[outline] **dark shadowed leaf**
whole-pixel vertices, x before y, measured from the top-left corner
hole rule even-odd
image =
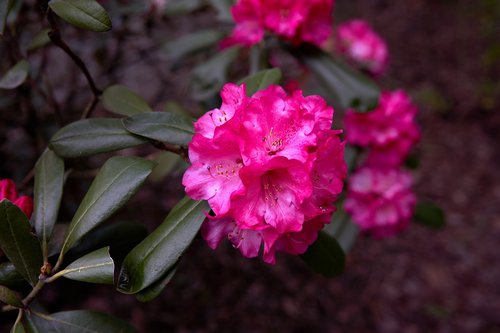
[[[7,19],[8,14],[11,1],[12,0],[2,0],[4,1],[0,1],[0,36],[2,36],[4,32],[5,26]]]
[[[138,135],[151,139],[171,144],[186,146],[191,140],[194,133],[193,121],[190,117],[166,112],[153,112],[140,114],[124,119],[123,124],[126,129],[132,133]]]
[[[337,211],[333,214],[332,218],[331,223],[325,226],[324,231],[329,235],[335,238],[343,249],[344,253],[348,253],[352,248],[359,235],[359,227],[353,223],[350,217],[343,209],[342,204],[338,201],[337,207]]]
[[[248,96],[253,95],[257,91],[265,89],[269,86],[273,84],[279,84],[282,76],[282,71],[278,68],[273,68],[271,69],[263,70],[256,73],[241,80],[238,84],[246,83],[246,92]]]
[[[434,203],[426,202],[421,202],[417,204],[414,216],[414,220],[418,223],[434,229],[440,229],[446,225],[446,220],[445,215],[443,210]]]
[[[16,88],[22,84],[27,78],[29,73],[29,63],[25,60],[21,60],[8,71],[0,80],[0,88],[7,89],[12,89]]]
[[[105,9],[95,0],[51,0],[48,4],[51,9],[60,17],[69,23],[77,27],[87,30],[98,32],[102,32],[110,30],[112,27],[111,19]]]
[[[80,258],[69,265],[63,270],[55,274],[58,276],[63,276],[66,278],[78,281],[103,284],[113,284],[114,272],[114,262],[109,253],[109,247],[106,247],[88,254]]]
[[[137,299],[141,302],[148,302],[154,299],[159,296],[164,289],[171,281],[175,274],[177,269],[177,264],[171,270],[166,273],[160,280],[135,295]]]
[[[28,322],[29,332],[38,333],[111,333],[117,332],[124,333],[136,333],[137,331],[126,322],[117,318],[106,314],[93,311],[79,310],[75,311],[69,311],[50,314],[44,314],[34,311],[25,314],[26,318],[23,323]]]
[[[163,47],[163,50],[172,62],[176,62],[187,56],[203,50],[215,45],[223,36],[222,32],[215,30],[204,30],[194,33],[185,35],[181,37],[165,43]]]
[[[22,299],[18,293],[11,290],[6,287],[0,285],[0,302],[2,302],[9,305],[20,308],[23,307]]]
[[[186,14],[192,11],[199,9],[206,4],[204,0],[169,0],[168,4],[165,9],[165,13],[166,15],[175,17]]]
[[[155,162],[136,157],[112,157],[106,162],[97,175],[81,203],[70,224],[61,251],[64,254],[83,236],[98,225],[104,221],[129,200],[142,184],[155,166]]]
[[[227,82],[227,73],[230,65],[236,58],[239,51],[239,47],[232,47],[219,52],[215,56],[194,68],[192,74],[191,87],[194,99],[202,101],[206,100],[216,95],[220,90],[223,84]]]
[[[143,138],[132,134],[123,127],[121,119],[117,119],[96,118],[82,120],[69,124],[58,131],[53,137],[50,142],[50,146],[57,155],[66,158],[70,158],[86,156],[123,149],[140,145],[148,142]]]
[[[33,37],[29,43],[28,43],[27,48],[28,52],[44,46],[51,42],[48,34],[50,30],[49,28],[45,28],[47,29],[43,29]]]
[[[232,5],[233,5],[233,1],[231,0],[208,0],[209,3],[216,9],[218,13],[217,18],[218,21],[225,22],[229,22],[229,23],[233,22],[233,18],[230,10]]]
[[[25,333],[26,331],[22,323],[17,321],[11,329],[10,333]]]
[[[140,113],[146,112],[150,112],[153,110],[151,108],[143,98],[128,88],[124,86],[118,85],[114,85],[105,89],[103,93],[102,99],[104,108],[114,113],[129,116]]]
[[[38,236],[42,243],[42,248],[45,258],[48,253],[47,246],[53,231],[54,226],[57,218],[63,191],[64,179],[64,161],[51,150],[47,149],[39,159],[35,166],[34,204],[33,223]]]
[[[190,244],[200,227],[205,217],[204,213],[209,211],[208,204],[204,201],[194,201],[186,197],[178,203],[160,226],[151,234],[137,246],[133,249],[125,259],[120,274],[118,286],[118,290],[125,293],[137,293],[152,285],[164,276],[177,262],[182,254]]]
[[[2,200],[0,203],[0,247],[9,259],[14,265],[19,273],[33,286],[38,282],[38,278],[42,264],[42,254],[39,242],[35,235],[31,234],[31,226],[25,214],[16,206],[8,200]]]
[[[14,265],[10,262],[3,262],[5,263],[0,263],[0,285],[2,285],[11,288],[16,288],[22,285],[25,281],[23,278],[16,269]]]
[[[312,48],[301,52],[300,57],[316,76],[321,80],[325,87],[337,100],[341,107],[346,108],[353,107],[359,111],[368,111],[376,107],[380,93],[380,90],[375,82],[349,66],[339,59],[334,58],[326,53],[317,49]]]
[[[301,256],[311,269],[325,276],[330,277],[340,274],[344,270],[345,264],[345,255],[341,247],[333,237],[322,231],[318,234],[318,238],[308,249],[305,253]]]

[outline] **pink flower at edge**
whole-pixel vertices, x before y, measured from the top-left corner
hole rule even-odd
[[[345,210],[352,216],[353,222],[359,225],[362,231],[369,232],[376,237],[383,237],[390,236],[405,229],[411,221],[416,203],[416,198],[411,188],[413,182],[411,174],[402,170],[366,167],[363,167],[350,177],[349,189],[347,197],[344,203]]]
[[[6,199],[10,201],[15,205],[19,207],[27,217],[30,220],[33,210],[33,201],[29,196],[24,196],[18,197],[18,194],[15,183],[10,179],[4,179],[0,181],[0,201]]]
[[[335,45],[337,52],[346,56],[350,60],[375,75],[381,75],[385,70],[389,60],[389,54],[387,44],[372,28],[366,21],[359,19],[355,19],[343,23],[338,26],[336,33]]]
[[[189,156],[192,164],[183,177],[183,183],[189,196],[198,200],[207,200],[215,215],[203,223],[202,234],[211,248],[215,248],[226,237],[245,257],[256,257],[262,248],[264,262],[274,263],[276,250],[294,254],[303,253],[316,238],[318,231],[328,222],[334,209],[333,203],[342,190],[346,169],[344,158],[344,147],[339,138],[340,131],[332,130],[333,109],[319,96],[303,96],[300,90],[289,95],[280,87],[273,85],[246,98],[244,86],[227,85],[222,89],[236,98],[226,98],[222,92],[223,102],[221,108],[210,111],[197,122],[195,127],[196,133],[189,147]],[[226,118],[214,121],[214,115],[220,116],[223,109],[228,110]]]

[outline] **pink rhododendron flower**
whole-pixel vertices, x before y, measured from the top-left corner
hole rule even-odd
[[[409,96],[402,90],[391,92],[383,92],[380,98],[379,104],[375,110],[365,113],[360,113],[353,110],[348,110],[344,119],[346,141],[351,144],[371,148],[368,158],[368,164],[372,165],[397,167],[402,164],[409,153],[420,137],[420,133],[415,121],[415,117],[418,110],[415,104],[413,104]]]
[[[31,198],[27,196],[23,196],[19,197],[18,194],[15,183],[10,179],[4,179],[0,181],[0,201],[6,199],[10,201],[21,209],[28,218],[32,218],[31,217],[33,210],[33,202]]]
[[[225,47],[237,44],[241,44],[248,47],[258,43],[263,39],[265,31],[269,31],[295,44],[299,44],[305,42],[321,45],[331,34],[333,0],[239,0],[231,9],[236,25],[231,36],[224,41],[222,45]]]
[[[354,222],[359,225],[362,231],[370,232],[377,237],[383,237],[392,235],[405,229],[408,225],[413,215],[416,202],[416,198],[411,189],[413,180],[411,174],[401,170],[393,169],[382,169],[367,167],[363,167],[350,177],[349,192],[344,204],[344,208],[352,217]]]
[[[198,200],[207,200],[215,215],[209,217],[202,227],[202,234],[211,248],[216,248],[223,238],[227,238],[245,257],[256,257],[262,248],[265,262],[274,263],[276,250],[296,254],[303,253],[316,238],[317,234],[330,219],[331,214],[335,209],[333,202],[342,190],[346,169],[343,157],[344,145],[339,138],[340,131],[332,130],[333,109],[319,96],[303,96],[299,89],[289,95],[280,86],[272,86],[249,97],[246,96],[245,85],[226,84],[221,91],[222,107],[208,112],[195,123],[195,134],[189,146],[189,157],[192,164],[183,177],[183,184],[189,197]]]
[[[378,34],[374,32],[371,26],[366,22],[360,19],[356,19],[345,22],[338,26],[336,33],[335,46],[337,52],[345,55],[350,60],[361,67],[376,75],[382,74],[387,66],[389,57],[388,48],[384,40]]]

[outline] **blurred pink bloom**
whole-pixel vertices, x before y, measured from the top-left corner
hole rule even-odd
[[[303,42],[308,42],[319,46],[330,36],[331,32],[333,4],[334,0],[239,0],[232,8],[231,10],[236,26],[231,36],[222,42],[222,46],[227,47],[237,44],[241,44],[248,47],[258,43],[262,40],[266,31],[269,31],[295,44],[299,44]]]
[[[385,41],[377,34],[367,22],[359,19],[356,19],[345,22],[338,26],[336,33],[335,45],[337,52],[345,55],[350,60],[362,68],[367,70],[373,74],[378,75],[383,73],[387,66],[389,57],[388,48]]]
[[[31,198],[27,196],[18,197],[18,194],[15,183],[10,179],[4,179],[0,181],[0,201],[6,199],[10,201],[21,209],[28,218],[32,218],[31,217],[33,210],[33,202]]]
[[[405,229],[408,225],[413,215],[416,202],[416,198],[411,189],[413,180],[411,174],[401,170],[391,169],[380,169],[368,167],[363,167],[350,177],[349,190],[344,206],[345,210],[352,216],[354,223],[358,224],[362,231],[370,232],[376,237],[383,237],[390,236]]]
[[[383,92],[380,98],[379,104],[375,110],[365,113],[360,113],[353,110],[348,110],[344,119],[346,141],[350,144],[371,148],[368,158],[368,164],[378,166],[389,166],[396,167],[401,165],[404,161],[413,147],[418,141],[420,137],[420,133],[415,121],[415,117],[418,110],[415,104],[413,104],[409,96],[402,90],[398,90],[393,92]]]
[[[226,84],[221,93],[223,102],[221,108],[210,111],[195,123],[196,134],[189,146],[189,156],[192,164],[183,177],[183,184],[189,197],[198,200],[207,200],[215,215],[207,220],[202,229],[202,234],[211,248],[215,248],[226,236],[245,257],[256,257],[263,243],[263,257],[266,262],[274,263],[276,250],[294,254],[303,253],[314,240],[335,209],[333,203],[342,190],[346,169],[343,157],[344,147],[339,138],[340,131],[332,130],[333,109],[319,96],[303,96],[299,89],[288,95],[280,86],[272,86],[249,97],[245,96],[245,85]]]

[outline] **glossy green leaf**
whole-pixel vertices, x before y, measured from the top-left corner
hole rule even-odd
[[[174,266],[171,270],[166,273],[160,280],[140,292],[136,294],[136,298],[141,302],[148,302],[154,299],[159,296],[164,289],[170,282],[174,276],[178,266]]]
[[[58,214],[63,191],[64,179],[64,161],[51,150],[47,149],[38,160],[35,167],[34,202],[33,223],[38,236],[42,243],[42,248],[45,258],[48,253],[47,246],[54,228]]]
[[[8,200],[2,200],[0,203],[0,247],[5,254],[14,265],[19,273],[33,286],[38,282],[38,278],[42,264],[42,254],[39,243],[35,235],[31,234],[31,226],[25,214],[16,206]]]
[[[224,34],[216,30],[203,30],[190,34],[188,34],[168,42],[164,44],[163,49],[169,59],[173,62],[177,62],[187,56],[203,50],[215,45],[224,35]]]
[[[78,310],[76,311],[69,311],[50,314],[44,314],[34,311],[25,314],[26,318],[23,322],[29,321],[31,329],[30,333],[79,333],[110,333],[114,332],[127,333],[136,333],[137,331],[126,322],[117,318],[106,314],[93,311]]]
[[[256,73],[243,79],[239,82],[240,84],[244,82],[246,85],[246,92],[248,96],[253,95],[257,91],[265,89],[269,86],[273,84],[279,84],[282,76],[282,71],[278,68],[273,68],[271,69],[263,70]]]
[[[142,184],[155,166],[155,163],[138,157],[112,157],[106,162],[97,175],[75,214],[69,226],[61,251],[63,254],[76,244],[79,239],[109,217],[132,197]]]
[[[110,30],[112,27],[111,19],[105,9],[95,0],[50,0],[48,4],[51,9],[60,17],[69,23],[77,27],[87,30],[98,32],[104,32]]]
[[[22,299],[18,293],[11,290],[6,287],[0,285],[0,302],[16,307],[21,308],[23,307]]]
[[[151,139],[171,144],[186,146],[191,140],[194,134],[193,121],[190,117],[166,112],[153,112],[140,114],[124,119],[123,124],[126,129],[132,133],[138,135]]]
[[[109,247],[106,247],[90,253],[80,258],[69,265],[63,270],[55,274],[58,276],[63,276],[66,278],[78,281],[103,284],[113,284],[114,274],[114,262],[109,253]]]
[[[164,276],[177,262],[182,254],[188,247],[198,231],[205,217],[204,213],[209,211],[208,204],[204,201],[194,201],[186,197],[178,203],[160,226],[137,246],[133,249],[125,259],[120,274],[118,286],[118,290],[125,293],[137,293],[152,285]]]
[[[219,52],[215,56],[194,68],[192,73],[191,86],[194,98],[201,101],[206,100],[218,94],[221,88],[227,81],[227,75],[230,65],[236,58],[239,51],[239,47],[232,47]]]
[[[140,145],[148,142],[143,138],[132,134],[123,127],[121,119],[94,118],[82,120],[69,124],[58,131],[53,137],[50,142],[50,148],[58,155],[64,158],[69,158],[80,157],[123,149]]]
[[[445,215],[443,210],[435,204],[430,202],[419,202],[416,207],[414,217],[415,222],[421,224],[430,228],[437,229],[443,228],[446,224],[446,220]]]
[[[105,89],[103,93],[102,99],[104,108],[114,113],[129,116],[140,113],[153,111],[146,101],[140,96],[128,88],[124,86],[120,85],[114,85]]]
[[[325,88],[330,92],[341,107],[346,108],[353,107],[359,111],[368,111],[376,107],[380,93],[380,90],[375,82],[349,66],[339,59],[334,58],[324,52],[317,49],[310,49],[302,52],[300,56],[305,63],[311,70],[322,82]]]
[[[16,322],[12,328],[11,327],[10,333],[25,333],[26,331],[22,323],[20,322]]]
[[[330,277],[340,274],[344,270],[345,264],[345,255],[341,247],[335,239],[323,231],[318,234],[318,239],[311,245],[305,253],[301,256],[311,269],[325,276]]]
[[[158,153],[153,160],[158,163],[157,167],[153,171],[150,178],[152,182],[157,182],[161,181],[174,170],[179,170],[179,166],[182,162],[182,158],[178,155],[171,152],[166,151]]]
[[[50,43],[50,39],[48,33],[49,35],[50,29],[48,28],[44,28],[46,29],[43,29],[33,37],[29,43],[28,43],[27,48],[28,52],[44,46]]]
[[[0,80],[0,88],[7,89],[12,89],[16,88],[22,84],[27,78],[29,74],[29,63],[25,60],[21,60],[8,71]]]
[[[2,0],[4,1],[0,1],[0,36],[2,36],[4,32],[6,22],[9,11],[11,0]]]
[[[16,288],[23,284],[25,280],[23,278],[16,269],[14,265],[10,262],[3,262],[5,263],[0,263],[0,285],[2,285],[11,288]]]

